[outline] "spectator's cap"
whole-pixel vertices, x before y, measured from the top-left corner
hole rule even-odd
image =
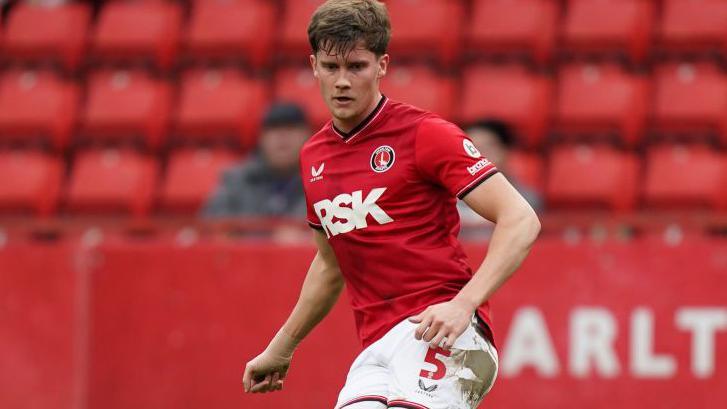
[[[288,102],[279,102],[270,106],[264,117],[262,124],[264,128],[298,125],[308,125],[307,117],[304,111],[296,104]]]

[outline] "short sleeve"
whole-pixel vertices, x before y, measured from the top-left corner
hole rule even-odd
[[[497,172],[495,165],[482,155],[471,141],[458,126],[437,117],[423,119],[418,129],[415,144],[415,153],[417,166],[422,175],[428,180],[447,189],[451,194],[461,199],[472,190]]]

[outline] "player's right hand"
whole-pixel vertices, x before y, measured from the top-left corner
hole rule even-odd
[[[263,393],[277,391],[283,389],[283,383],[290,365],[292,355],[288,356],[277,355],[267,350],[262,353],[247,363],[243,375],[243,386],[245,392],[254,393]]]

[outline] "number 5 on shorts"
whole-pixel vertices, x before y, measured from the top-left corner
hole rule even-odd
[[[437,371],[433,372],[423,369],[420,372],[420,377],[433,380],[438,380],[444,377],[446,373],[446,367],[443,361],[437,358],[437,354],[442,355],[446,357],[450,356],[451,352],[440,347],[431,348],[431,346],[427,351],[424,361],[428,363],[434,365]]]

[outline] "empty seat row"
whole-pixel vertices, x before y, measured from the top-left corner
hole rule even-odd
[[[709,64],[670,64],[657,67],[653,76],[636,75],[612,65],[575,65],[563,67],[556,79],[530,72],[521,66],[478,65],[466,66],[460,81],[452,77],[443,76],[425,66],[393,67],[382,82],[382,91],[391,98],[416,105],[464,125],[486,117],[500,118],[514,125],[522,146],[541,146],[548,133],[570,139],[604,137],[623,141],[628,146],[639,144],[648,132],[717,136],[727,145],[727,73]],[[166,145],[170,133],[177,140],[191,139],[197,141],[232,140],[245,149],[254,145],[263,112],[272,99],[296,102],[305,107],[315,128],[323,124],[331,117],[309,68],[289,68],[278,70],[271,86],[264,81],[253,79],[236,70],[191,70],[183,73],[178,91],[169,81],[156,79],[143,71],[99,71],[88,75],[85,93],[77,83],[62,80],[48,71],[9,71],[0,77],[0,141],[37,139],[50,141],[55,148],[64,149],[72,141],[138,140],[153,150]]]
[[[163,180],[160,165],[154,157],[123,149],[105,149],[80,152],[73,161],[73,165],[67,178],[64,164],[58,157],[37,151],[0,151],[0,173],[8,177],[0,186],[0,213],[18,214],[25,213],[47,216],[55,214],[59,211],[78,214],[129,214],[137,216],[147,215],[156,204],[162,211],[195,213],[217,184],[220,172],[240,158],[234,152],[223,150],[193,149],[182,149],[171,154]]]
[[[566,11],[561,21],[560,2],[553,0],[474,0],[469,10],[464,2],[448,0],[394,0],[386,2],[394,29],[391,52],[398,57],[432,57],[447,65],[455,62],[460,55],[522,55],[540,63],[550,61],[559,43],[564,53],[608,55],[622,55],[641,63],[652,50],[682,54],[718,52],[727,55],[727,3],[720,0],[665,0],[661,20],[657,19],[655,2],[648,0],[575,0],[566,2]],[[303,62],[309,51],[306,30],[311,14],[322,3],[317,0],[287,0],[280,11],[275,3],[261,0],[194,1],[186,28],[181,4],[161,1],[135,2],[109,2],[103,6],[97,21],[93,25],[89,4],[73,3],[52,7],[22,3],[12,9],[3,36],[2,53],[19,61],[56,61],[69,70],[77,69],[87,53],[89,61],[102,60],[113,62],[147,62],[166,70],[178,61],[187,59],[242,60],[259,69],[269,63],[274,53]]]
[[[643,171],[638,157],[632,153],[625,153],[609,147],[576,146],[555,149],[549,156],[549,168],[544,194],[551,208],[573,208],[596,207],[621,211],[632,211],[640,201],[648,208],[670,209],[687,207],[709,209],[727,209],[727,160],[727,155],[702,146],[665,145],[652,148],[647,152]]]
[[[7,182],[0,185],[0,213],[24,212],[48,216],[59,211],[82,214],[130,214],[143,217],[154,211],[194,214],[214,189],[223,170],[240,159],[238,155],[229,150],[181,149],[171,153],[164,173],[156,158],[130,150],[105,149],[79,152],[73,161],[67,179],[63,162],[58,157],[34,151],[0,151],[0,173],[7,176]],[[727,210],[727,155],[701,145],[662,145],[653,147],[647,152],[643,163],[635,154],[600,145],[567,145],[554,148],[543,161],[539,156],[520,152],[513,154],[507,172],[521,183],[544,193],[549,208],[608,209],[631,212],[639,205],[658,209],[692,208]]]

